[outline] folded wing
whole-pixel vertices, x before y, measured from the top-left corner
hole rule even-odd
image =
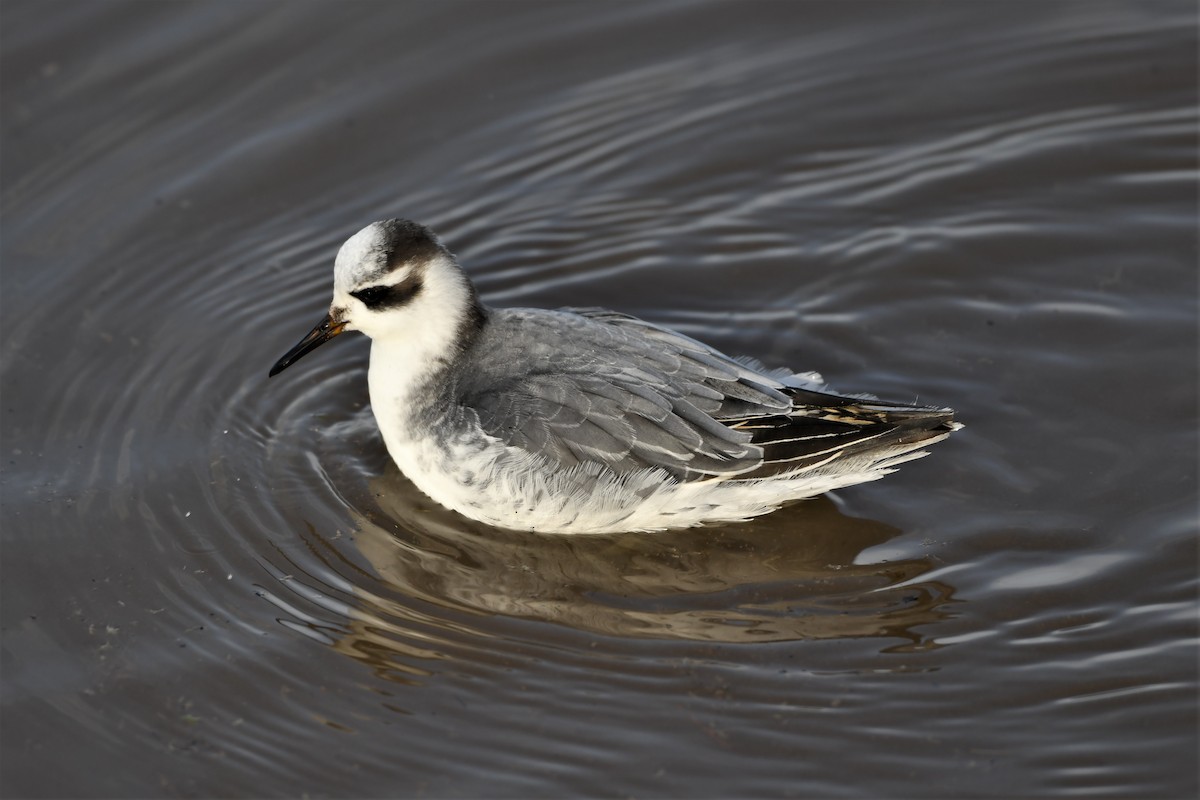
[[[648,468],[661,469],[680,480],[759,478],[816,467],[834,459],[876,448],[892,449],[939,436],[953,427],[950,411],[842,397],[814,390],[808,377],[765,372],[752,363],[734,360],[693,339],[637,319],[605,311],[506,310],[494,313],[485,335],[475,345],[458,379],[462,407],[473,409],[483,430],[511,445],[542,454],[565,467],[599,461],[620,475]]]

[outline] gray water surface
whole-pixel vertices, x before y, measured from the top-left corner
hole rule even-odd
[[[1197,13],[1193,3],[74,3],[4,2],[0,9],[2,321],[0,794],[6,797],[1188,797],[1197,795]],[[777,366],[820,371],[837,390],[953,406],[967,427],[894,475],[740,525],[647,535],[562,537],[489,530],[431,504],[389,462],[367,404],[365,339],[344,336],[268,383],[267,368],[325,313],[337,245],[369,220],[413,217],[437,229],[493,305],[611,306]]]

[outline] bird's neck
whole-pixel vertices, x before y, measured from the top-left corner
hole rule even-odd
[[[453,388],[448,379],[455,367],[474,343],[487,324],[489,312],[478,300],[469,284],[467,301],[459,305],[456,313],[446,313],[417,320],[403,334],[373,339],[370,358],[369,383],[371,402],[385,440],[389,446],[418,436],[429,427],[430,416],[447,410]]]

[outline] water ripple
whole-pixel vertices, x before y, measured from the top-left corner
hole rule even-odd
[[[936,772],[939,796],[978,794],[981,774],[999,794],[1163,796],[1192,794],[1195,679],[1195,165],[1194,16],[1163,5],[1008,9],[998,4],[904,9],[781,4],[752,13],[721,2],[642,5],[485,5],[464,25],[461,6],[398,6],[345,15],[334,6],[80,4],[49,16],[32,5],[6,4],[3,290],[5,754],[4,792],[13,795],[393,794],[398,786],[425,796],[893,794]],[[485,529],[431,504],[390,465],[367,402],[367,342],[347,336],[268,383],[265,370],[324,313],[337,245],[369,219],[413,216],[438,229],[494,304],[615,306],[775,364],[822,371],[840,389],[957,405],[969,426],[936,454],[886,482],[796,506],[748,524],[644,537],[549,537]]]

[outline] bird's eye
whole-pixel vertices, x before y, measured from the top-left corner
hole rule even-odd
[[[351,294],[365,304],[368,308],[380,306],[386,299],[388,295],[390,287],[382,286],[372,286],[352,292]]]
[[[410,276],[393,285],[380,285],[370,286],[351,292],[352,296],[358,299],[371,310],[379,310],[400,308],[410,302],[422,288],[422,279],[418,276]]]

